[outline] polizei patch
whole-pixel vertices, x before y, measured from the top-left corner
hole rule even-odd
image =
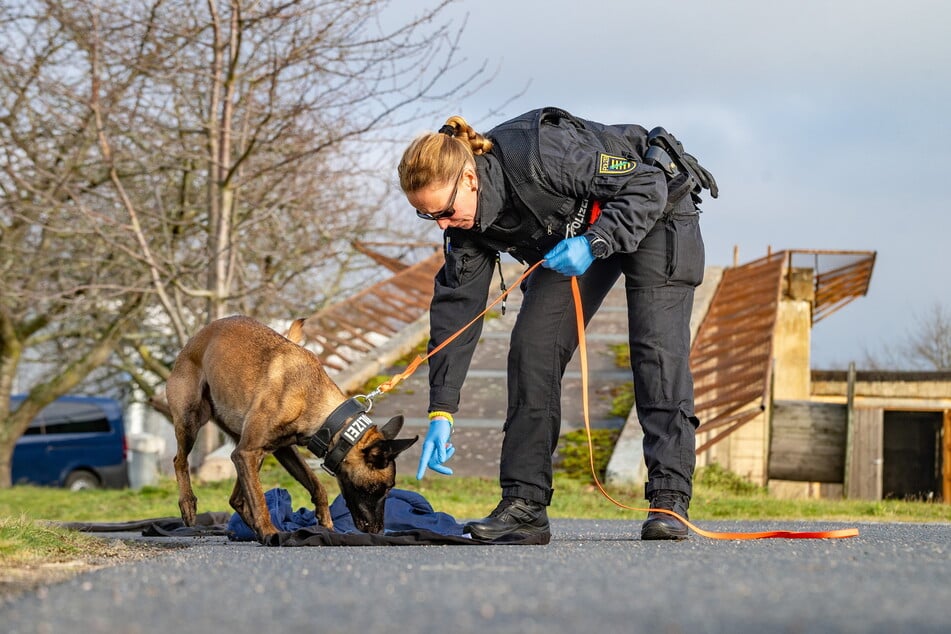
[[[626,158],[602,153],[599,153],[599,174],[618,175],[623,175],[631,173],[636,169],[636,162]]]

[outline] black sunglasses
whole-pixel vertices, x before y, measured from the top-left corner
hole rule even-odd
[[[421,219],[434,221],[446,218],[450,218],[455,214],[454,205],[455,199],[457,195],[460,182],[466,168],[466,164],[464,164],[455,181],[455,186],[447,205],[443,210],[432,213],[426,212],[416,209],[416,215]]]

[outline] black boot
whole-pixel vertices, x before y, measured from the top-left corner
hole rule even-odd
[[[505,497],[487,518],[467,523],[462,532],[471,534],[475,538],[491,541],[511,541],[538,536],[538,543],[547,544],[550,539],[550,531],[546,508],[543,504],[515,497]]]
[[[641,540],[679,540],[688,538],[688,529],[686,525],[674,517],[664,513],[650,512],[642,527]],[[670,490],[657,490],[650,498],[650,508],[669,510],[675,512],[685,519],[689,519],[688,515],[689,497],[682,492]]]

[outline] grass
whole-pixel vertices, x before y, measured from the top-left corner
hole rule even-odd
[[[0,605],[9,596],[43,585],[63,581],[81,572],[93,569],[99,566],[144,558],[161,551],[161,547],[115,540],[100,539],[86,534],[45,524],[25,516],[7,517],[0,516]]]
[[[41,525],[26,517],[21,516],[16,518],[0,519],[0,561],[29,561],[38,557],[60,559],[75,558],[84,552],[93,538],[77,532],[59,528]]]
[[[765,489],[748,483],[715,465],[697,470],[691,519],[822,519],[920,521],[951,521],[951,504],[891,500],[875,501],[853,500],[781,500],[770,497]],[[43,487],[17,486],[0,491],[0,521],[5,526],[0,536],[0,558],[8,555],[12,542],[19,541],[30,522],[57,521],[129,521],[152,517],[178,516],[177,491],[173,478],[163,478],[158,485],[137,490],[91,490],[71,491]],[[429,476],[420,482],[410,475],[398,477],[397,487],[421,492],[435,508],[461,519],[481,517],[496,505],[499,493],[497,482],[493,479]],[[550,511],[552,517],[589,519],[641,517],[631,512],[616,508],[597,491],[588,473],[573,477],[562,472],[555,474],[555,493]],[[309,498],[304,489],[269,457],[262,471],[262,482],[265,489],[280,487],[288,489],[296,506],[310,506]],[[230,511],[229,502],[233,481],[195,485],[199,511]],[[624,487],[612,486],[606,489],[616,499],[631,506],[644,506],[641,486]],[[70,542],[55,529],[44,527],[32,538],[41,546],[45,543],[62,544],[68,551]],[[320,471],[319,476],[333,498],[338,492],[336,482]]]

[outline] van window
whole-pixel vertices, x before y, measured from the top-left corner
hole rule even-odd
[[[95,405],[83,403],[65,403],[57,401],[49,405],[42,411],[34,422],[41,425],[45,434],[94,433],[111,432],[110,424],[102,408]]]

